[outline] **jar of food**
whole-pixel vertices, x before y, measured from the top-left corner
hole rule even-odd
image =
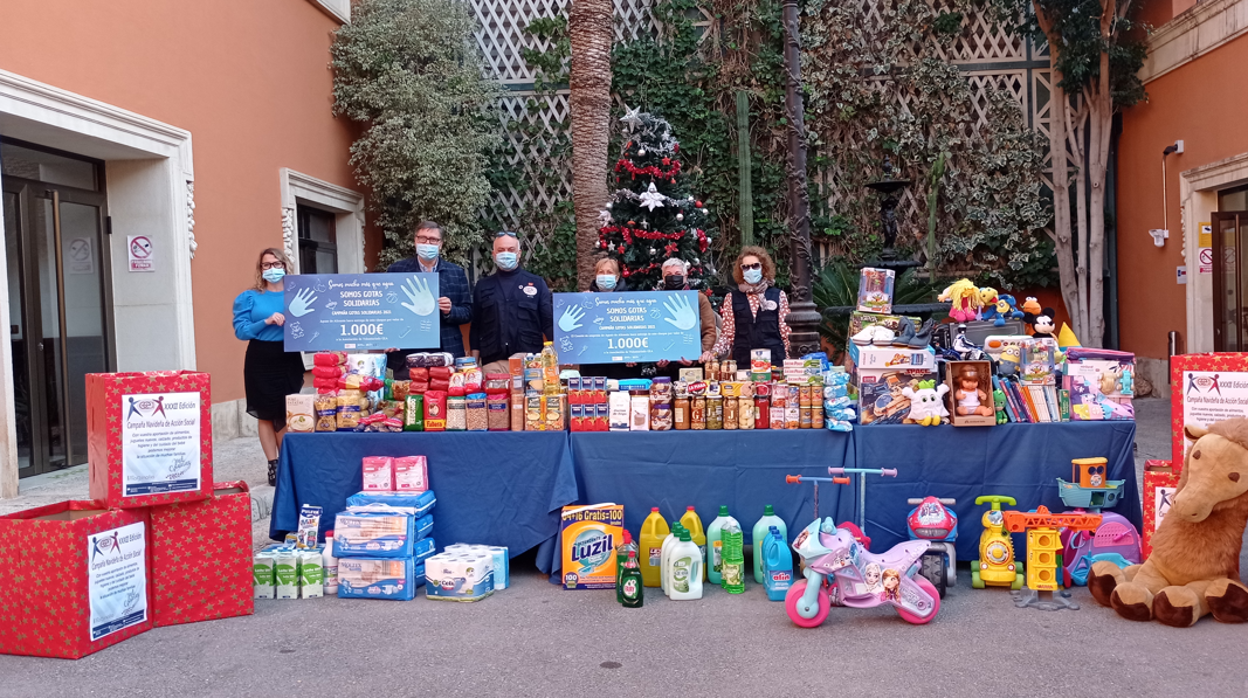
[[[738,406],[737,410],[738,428],[744,430],[752,430],[755,426],[755,410],[754,399],[751,397],[741,397],[737,399]]]
[[[811,428],[816,429],[823,429],[825,426],[825,421],[823,405],[816,400],[816,404],[812,406],[812,423]]]
[[[770,402],[770,398],[766,396],[756,396],[754,399],[754,425],[756,429],[768,429],[770,424],[770,413],[771,409]]]
[[[707,397],[706,410],[706,428],[709,430],[722,430],[724,423],[724,408],[722,395],[712,395]]]
[[[675,398],[673,412],[674,428],[677,430],[689,430],[691,426],[691,399],[686,395],[680,395]]]
[[[702,395],[698,395],[692,398],[691,419],[691,428],[694,430],[705,430],[707,427],[707,398]]]
[[[721,400],[723,400],[723,429],[728,430],[734,430],[738,428],[738,397],[726,397]]]
[[[653,431],[664,431],[671,430],[673,426],[673,419],[671,402],[665,401],[655,402],[651,401],[651,410],[650,429]]]
[[[800,410],[799,415],[799,428],[804,429],[808,429],[812,428],[812,421],[813,417],[812,412],[812,408],[808,406],[799,407]]]

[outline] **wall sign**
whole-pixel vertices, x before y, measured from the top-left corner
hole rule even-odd
[[[201,395],[197,392],[127,394],[122,396],[120,408],[123,413],[121,433],[123,496],[129,497],[200,490],[201,486]]]
[[[147,620],[146,531],[144,522],[136,522],[125,526],[89,535],[87,539],[89,618],[90,640],[94,641]]]
[[[154,272],[153,259],[153,245],[151,240],[147,235],[127,236],[127,255],[129,272]]]
[[[378,274],[315,274],[286,276],[284,282],[284,347],[287,352],[348,351],[394,348],[407,349],[439,348],[441,314],[438,310],[439,285],[437,273],[382,273]]]
[[[615,293],[554,293],[555,342],[562,362],[579,364],[648,362],[660,360],[697,359],[701,354],[699,302],[696,291],[654,291]]]

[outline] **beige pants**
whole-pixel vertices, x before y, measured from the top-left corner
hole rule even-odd
[[[500,374],[510,374],[510,367],[509,360],[500,360],[485,364],[482,368],[482,373],[485,374],[495,373]]]

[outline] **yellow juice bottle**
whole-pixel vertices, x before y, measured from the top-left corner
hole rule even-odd
[[[649,515],[644,521],[640,531],[639,541],[640,547],[640,565],[644,587],[661,587],[661,556],[663,541],[671,533],[668,525],[659,512],[659,508],[653,507]]]
[[[706,537],[701,520],[693,506],[688,506],[686,512],[680,519],[681,523],[690,533],[691,541],[697,545],[700,551],[702,558],[702,577],[705,581],[705,574],[707,555]]]

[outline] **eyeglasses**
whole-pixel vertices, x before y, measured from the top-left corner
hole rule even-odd
[[[261,264],[262,269],[266,270],[273,269],[284,269],[284,263],[279,261],[278,262],[264,263]]]
[[[517,233],[512,231],[501,231],[495,234],[495,238],[499,238],[505,236],[518,239]]]
[[[762,263],[754,263],[752,264],[742,264],[741,267],[744,270],[762,270]]]
[[[414,238],[416,242],[422,244],[438,244],[442,241],[440,237],[418,236]]]

